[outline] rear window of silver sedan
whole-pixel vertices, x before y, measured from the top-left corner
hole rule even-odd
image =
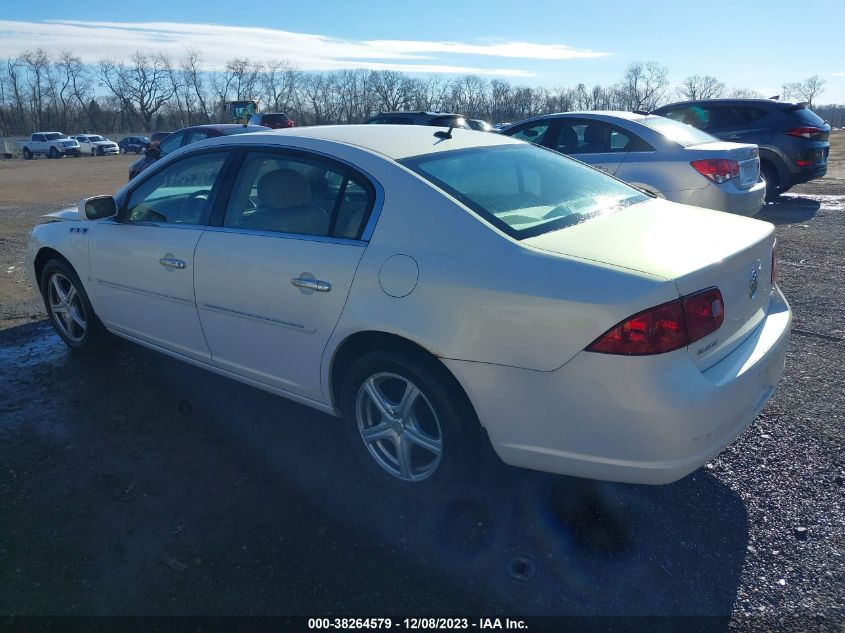
[[[653,116],[647,116],[637,122],[656,131],[670,140],[674,141],[685,147],[718,141],[719,139],[705,132],[690,124],[684,123],[665,117],[655,115]]]
[[[624,183],[579,162],[552,151],[528,144],[471,148],[423,155],[399,161],[515,239],[524,239],[573,225],[646,200],[647,196]]]

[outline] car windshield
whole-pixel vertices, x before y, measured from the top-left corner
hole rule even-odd
[[[399,162],[423,177],[507,234],[517,239],[524,239],[576,224],[649,199],[639,191],[590,167],[555,152],[529,144],[510,145],[463,149],[408,158]]]
[[[47,133],[49,134],[45,134],[45,138],[49,141],[68,138],[63,134],[59,133]]]
[[[150,142],[150,138],[148,137],[137,137],[137,139],[136,140],[141,142],[148,143]]]
[[[693,126],[664,117],[663,116],[647,116],[637,122],[656,131],[665,137],[685,147],[719,141],[715,137]]]
[[[101,136],[97,135],[91,135],[87,137],[90,142],[97,142],[105,140]]]

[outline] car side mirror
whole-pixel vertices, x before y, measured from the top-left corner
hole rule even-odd
[[[161,150],[159,146],[149,146],[144,150],[144,154],[149,157],[155,159],[159,158],[161,155]]]
[[[117,215],[117,205],[115,199],[110,195],[103,195],[81,199],[77,208],[81,220],[97,220],[111,217]]]

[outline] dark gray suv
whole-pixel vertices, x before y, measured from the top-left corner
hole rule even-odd
[[[760,149],[761,174],[767,184],[767,200],[773,200],[794,185],[824,176],[827,170],[830,126],[802,103],[792,103],[761,99],[714,99],[675,103],[658,108],[652,113],[693,125],[725,141],[757,144]]]
[[[411,125],[421,125],[447,127],[451,127],[465,129],[472,129],[463,116],[458,114],[437,112],[417,112],[397,111],[395,112],[381,112],[366,121],[367,124],[388,124]]]

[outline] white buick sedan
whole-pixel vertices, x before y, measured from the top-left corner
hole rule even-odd
[[[598,479],[657,484],[679,480],[718,453],[755,418],[781,378],[791,319],[790,309],[775,283],[775,238],[772,224],[652,198],[616,179],[552,151],[503,136],[431,127],[366,125],[293,129],[217,138],[178,149],[113,195],[89,198],[34,229],[29,239],[29,274],[60,337],[73,349],[91,349],[108,332],[342,418],[353,449],[378,476],[416,486],[450,479],[486,436],[501,459],[512,465]]]

